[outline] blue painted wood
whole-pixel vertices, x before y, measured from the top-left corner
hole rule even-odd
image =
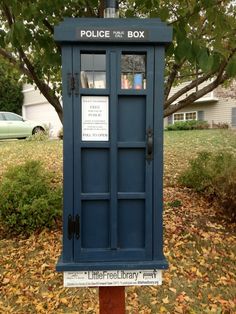
[[[155,47],[155,62],[154,97],[154,155],[153,166],[154,164],[153,175],[154,181],[153,185],[154,189],[153,206],[153,248],[153,260],[164,260],[163,249],[163,228],[162,223],[163,201],[163,114],[164,92],[164,63],[165,51],[163,46],[157,47]]]
[[[82,212],[81,208],[82,203],[81,196],[82,185],[81,178],[81,167],[80,169],[81,161],[81,150],[80,146],[81,140],[81,129],[80,124],[81,114],[81,99],[80,94],[76,94],[78,95],[74,95],[73,106],[73,153],[74,157],[73,166],[74,171],[73,184],[73,189],[74,211],[74,217],[79,214],[80,218],[80,231],[82,228]],[[73,74],[77,73],[80,78],[80,50],[78,46],[73,46],[73,54],[72,58],[73,62]],[[74,248],[73,247],[74,260],[76,260],[77,256],[77,250],[81,250],[81,241],[74,236]],[[74,249],[76,246],[76,250]]]
[[[168,267],[163,254],[162,208],[163,170],[163,127],[164,51],[165,45],[171,41],[172,30],[159,20],[155,19],[140,20],[136,19],[115,20],[89,19],[67,19],[55,29],[55,39],[62,44],[63,74],[63,96],[65,121],[64,126],[64,198],[63,249],[62,256],[57,265],[58,271],[108,269],[144,269],[153,268],[164,269]],[[90,96],[109,96],[109,142],[83,142],[81,138],[81,99],[83,95]],[[75,90],[68,93],[66,85],[68,74],[73,72],[74,77],[80,77],[80,52],[101,52],[106,53],[106,64],[107,80],[105,89],[89,89],[79,88],[78,83]],[[147,88],[142,90],[121,89],[121,53],[145,53],[147,60],[146,68],[147,80]],[[108,41],[100,39],[86,42],[78,41],[78,32],[82,27],[117,28],[124,29],[128,27],[147,30],[148,36],[142,42],[115,40]],[[67,236],[67,215],[74,217],[79,214],[81,223],[81,237],[69,240]],[[146,160],[147,150],[147,129],[153,129],[154,146],[153,151],[153,160]]]
[[[168,268],[168,263],[167,265],[166,259],[160,260],[154,260],[148,261],[144,260],[130,261],[128,260],[124,262],[125,261],[112,261],[114,262],[107,261],[102,263],[100,262],[92,262],[82,261],[79,263],[64,263],[62,259],[59,259],[57,266],[57,271],[75,271],[82,270],[80,271],[95,270],[128,270],[157,269],[163,269],[163,270]]]
[[[138,19],[134,18],[118,19],[109,19],[87,18],[80,18],[76,19],[65,19],[62,23],[55,27],[54,36],[55,40],[62,43],[71,42],[82,42],[78,35],[79,31],[82,29],[115,29],[120,31],[129,29],[136,30],[145,30],[148,34],[146,40],[139,41],[141,40],[137,39],[138,40],[130,39],[128,42],[121,39],[102,38],[104,39],[102,40],[95,37],[91,37],[87,42],[99,43],[106,42],[110,45],[115,44],[121,42],[128,45],[137,43],[142,44],[155,43],[164,44],[168,44],[172,39],[172,27],[165,26],[167,25],[159,20],[161,19]]]
[[[74,258],[73,244],[73,240],[69,240],[67,235],[68,229],[67,223],[69,214],[73,217],[74,213],[73,188],[73,183],[74,171],[73,166],[74,162],[73,145],[74,141],[73,136],[73,94],[68,95],[67,85],[68,73],[72,73],[72,46],[62,46],[62,80],[63,96],[64,110],[63,127],[64,133],[63,148],[64,152],[63,163],[64,174],[63,187],[64,192],[63,203],[63,244],[63,261],[67,263],[68,262],[72,262]]]
[[[111,160],[110,165],[110,190],[111,194],[110,209],[110,250],[117,250],[117,205],[117,191],[118,193],[117,182],[118,172],[117,165],[117,106],[118,106],[116,93],[117,87],[117,83],[118,79],[117,76],[119,72],[117,68],[117,58],[116,51],[112,50],[108,59],[110,62],[111,70],[109,74],[110,88],[110,99],[109,104],[110,114],[109,119],[110,119],[109,123],[110,141],[111,145],[110,156]]]
[[[153,230],[157,227],[153,223],[153,210],[154,206],[153,202],[153,198],[155,194],[154,182],[153,171],[153,161],[146,161],[146,184],[145,188],[147,194],[151,190],[151,197],[146,198],[146,208],[150,209],[146,214],[146,226],[145,224],[146,232],[146,237],[147,259],[153,259],[153,247],[155,244],[153,241]],[[146,139],[147,143],[147,129],[154,129],[154,123],[153,119],[154,113],[154,78],[155,74],[154,69],[154,61],[155,63],[154,54],[154,47],[149,48],[149,57],[147,60],[147,93],[146,106],[150,107],[147,112],[146,119],[146,133],[145,131]],[[147,147],[145,153],[147,156]]]

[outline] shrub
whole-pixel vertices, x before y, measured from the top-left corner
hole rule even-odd
[[[209,124],[205,121],[192,120],[188,121],[182,121],[176,122],[173,124],[167,126],[166,129],[166,130],[170,131],[187,130],[192,130],[207,129],[209,128]]]
[[[9,169],[3,178],[0,188],[0,216],[1,222],[4,228],[14,234],[25,233],[23,234],[28,235],[34,231],[46,227],[51,227],[55,221],[61,214],[61,203],[62,197],[61,188],[52,188],[51,184],[52,174],[45,171],[39,161],[29,161],[24,164],[19,166],[15,166]]]
[[[229,129],[230,126],[229,125],[227,122],[223,122],[221,123],[214,123],[212,124],[212,128],[217,129]]]
[[[183,172],[179,178],[179,182],[183,185],[194,189],[195,191],[204,193],[207,196],[216,197],[218,201],[222,206],[225,212],[227,212],[231,217],[235,218],[236,210],[236,159],[234,155],[230,153],[226,152],[211,153],[207,152],[200,152],[196,159],[190,161],[190,165],[188,169]]]
[[[26,139],[29,141],[45,141],[49,139],[50,137],[50,126],[44,125],[44,132],[43,130],[39,131],[34,134],[33,134]]]
[[[62,140],[63,138],[63,128],[61,128],[58,133],[58,138]]]

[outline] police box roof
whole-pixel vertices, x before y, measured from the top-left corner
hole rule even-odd
[[[149,43],[163,45],[170,43],[172,40],[172,27],[166,25],[166,24],[155,18],[151,19],[139,19],[135,18],[123,19],[112,19],[90,18],[66,18],[64,21],[54,28],[54,37],[55,41],[63,43],[75,42],[80,43],[86,42],[89,43],[101,42],[118,43]]]

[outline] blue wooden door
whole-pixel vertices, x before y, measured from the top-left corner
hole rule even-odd
[[[137,46],[130,48],[112,47],[83,47],[73,48],[73,65],[74,77],[79,77],[80,81],[75,88],[73,103],[74,121],[73,120],[74,138],[74,216],[80,220],[80,235],[74,238],[74,261],[123,261],[152,260],[152,227],[153,203],[152,148],[153,110],[154,52],[152,47],[148,48]]]

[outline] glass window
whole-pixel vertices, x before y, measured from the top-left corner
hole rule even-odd
[[[122,54],[121,59],[121,88],[124,89],[146,89],[146,55],[144,54]]]
[[[186,113],[185,116],[185,120],[196,120],[197,119],[196,114],[196,112],[188,112],[190,113]]]
[[[175,113],[174,116],[174,122],[179,121],[195,120],[197,120],[197,112],[186,112],[182,113]]]
[[[81,56],[81,68],[80,77],[81,87],[84,88],[106,88],[106,55],[104,54],[88,53],[82,53]]]
[[[0,121],[5,121],[5,119],[2,113],[0,113]]]
[[[174,122],[177,121],[184,121],[184,113],[177,113],[179,114],[174,114]]]
[[[22,117],[12,113],[4,113],[5,119],[8,121],[23,121]]]

